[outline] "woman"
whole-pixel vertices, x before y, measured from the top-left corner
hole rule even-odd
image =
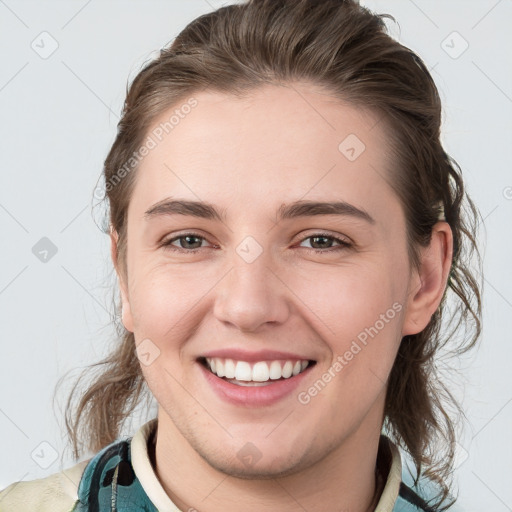
[[[0,510],[96,511],[101,510],[216,511],[433,511],[452,507],[450,483],[455,443],[454,424],[446,409],[456,404],[436,376],[436,356],[451,338],[441,331],[447,299],[458,301],[458,324],[473,321],[474,335],[457,342],[456,354],[473,347],[480,333],[480,289],[464,259],[476,248],[473,227],[478,212],[464,190],[460,169],[440,144],[441,103],[434,82],[420,58],[387,35],[383,19],[349,0],[253,0],[199,17],[137,75],[129,89],[115,141],[105,161],[104,174],[113,262],[120,282],[123,335],[114,353],[103,363],[106,367],[66,420],[77,460],[83,446],[96,454],[66,471],[40,480],[14,483],[0,494]],[[158,415],[128,439],[119,438],[120,429],[147,388],[158,402]],[[398,448],[409,454],[416,469],[410,482]]]

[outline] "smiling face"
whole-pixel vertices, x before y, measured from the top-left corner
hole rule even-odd
[[[141,369],[159,405],[159,434],[189,446],[213,468],[241,477],[292,474],[342,450],[350,438],[363,443],[380,431],[384,409],[385,387],[402,335],[422,330],[418,318],[409,318],[408,307],[416,281],[408,263],[405,219],[399,200],[388,183],[390,163],[382,121],[370,113],[340,103],[310,85],[261,86],[244,99],[209,91],[194,95],[198,103],[141,162],[128,213],[127,276],[122,275],[123,323],[146,354]],[[173,108],[154,123],[155,128],[172,115]]]

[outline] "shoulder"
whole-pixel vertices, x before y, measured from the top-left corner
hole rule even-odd
[[[422,474],[417,482],[415,480],[415,472],[410,468],[408,469],[404,468],[400,485],[396,506],[393,512],[436,512],[439,510],[446,510],[446,507],[451,503],[453,504],[448,508],[449,512],[463,512],[457,503],[449,495],[440,504],[440,499],[442,495],[442,490],[439,485]]]
[[[379,447],[378,465],[380,463],[383,473],[388,475],[381,497],[374,512],[436,512],[440,507],[432,505],[439,500],[440,488],[434,482],[422,475],[416,483],[413,469],[408,463],[403,464],[402,457],[399,449],[390,439],[383,435]],[[463,512],[455,503],[448,511],[452,512]],[[448,502],[444,501],[442,505],[446,506]]]
[[[0,492],[0,512],[71,512],[77,510],[83,510],[83,504],[97,500],[108,492],[109,484],[111,484],[115,466],[120,465],[121,480],[133,481],[133,473],[129,461],[129,440],[120,439],[113,442],[96,453],[92,458],[74,465],[70,468],[41,479],[15,482]]]
[[[70,512],[78,499],[77,491],[80,480],[89,460],[85,460],[67,469],[44,478],[27,481],[15,482],[4,489],[0,491],[0,511],[5,512]]]
[[[117,439],[99,451],[91,458],[63,471],[38,480],[16,482],[0,491],[0,512],[77,512],[89,510],[111,510],[112,505],[117,510],[128,504],[138,510],[156,511],[134,471],[131,456],[131,437]],[[142,427],[135,437],[143,447],[139,446],[139,459],[146,454],[146,438],[152,431],[156,420],[152,420]],[[149,487],[154,489],[155,483],[150,478]],[[147,469],[142,474],[147,477]]]
[[[417,486],[401,482],[399,494],[392,512],[435,512],[439,510],[440,505],[434,507],[433,503],[437,501],[438,490],[432,482],[423,478]],[[464,511],[455,503],[448,508],[449,512],[462,512]],[[446,507],[448,500],[442,503],[441,507]]]
[[[434,512],[434,509],[430,507],[425,497],[422,496],[419,490],[409,486],[403,482],[401,482],[398,496],[393,512]]]

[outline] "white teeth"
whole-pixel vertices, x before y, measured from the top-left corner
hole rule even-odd
[[[252,365],[248,362],[244,361],[236,361],[232,359],[214,358],[206,358],[207,364],[211,371],[219,377],[224,377],[229,380],[235,380],[241,382],[266,382],[271,380],[286,379],[297,375],[306,369],[309,364],[309,360],[288,360],[284,361],[276,360],[270,362],[262,361],[257,362]]]
[[[218,377],[224,377],[225,374],[224,369],[224,363],[222,360],[216,359],[218,360],[215,360],[216,369],[215,373],[216,373]]]
[[[264,362],[259,362],[254,365],[252,372],[252,381],[263,382],[268,381],[270,376],[270,371],[268,365]]]
[[[273,361],[270,366],[269,378],[273,380],[280,379],[282,375],[282,371],[281,364],[277,361]]]
[[[249,363],[244,361],[238,361],[236,365],[236,369],[234,377],[236,380],[243,381],[251,381],[252,379],[252,374],[251,367]]]
[[[231,359],[226,359],[224,365],[224,376],[229,379],[231,379],[235,378],[235,364],[233,360]]]
[[[290,361],[286,361],[286,362],[283,368],[282,373],[283,378],[287,378],[291,377],[293,369],[293,363]]]

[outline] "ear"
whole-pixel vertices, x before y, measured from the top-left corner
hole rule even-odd
[[[110,231],[111,245],[111,256],[118,278],[120,287],[122,304],[122,322],[124,326],[128,331],[133,332],[133,319],[129,299],[127,284],[124,274],[118,262],[118,252],[117,248],[118,240],[118,233],[111,227]]]
[[[422,331],[427,326],[438,307],[443,297],[453,258],[453,240],[451,228],[447,222],[441,221],[434,225],[429,246],[422,249],[420,255],[420,269],[412,271],[409,287],[409,293],[406,300],[407,304],[402,331],[402,336],[416,334]]]

